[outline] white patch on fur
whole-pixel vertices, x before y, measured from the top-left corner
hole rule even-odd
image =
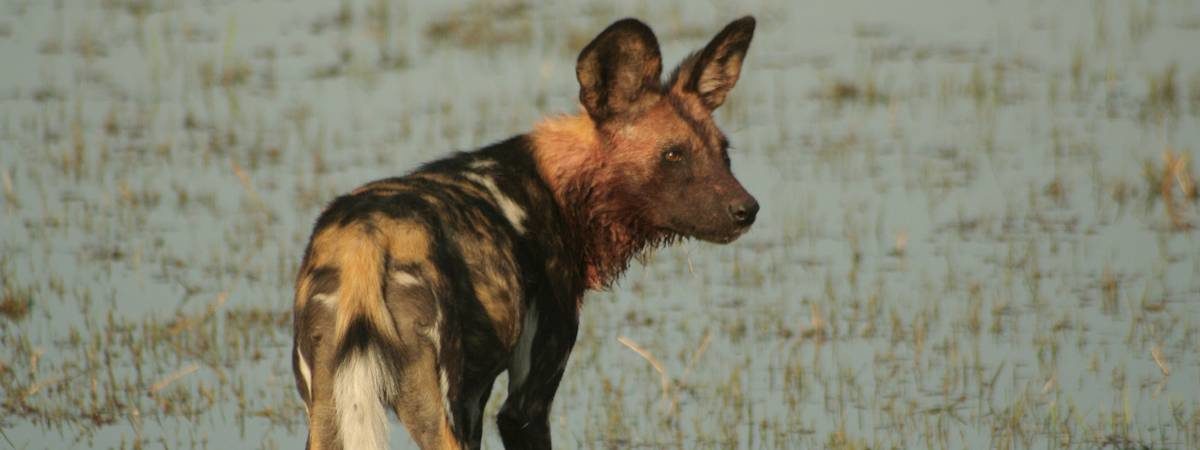
[[[446,370],[443,368],[440,369],[440,385],[443,402],[444,413],[451,428],[453,429],[455,425],[450,403],[448,396],[448,390],[449,384]]]
[[[525,216],[525,211],[510,198],[502,194],[502,193],[492,178],[475,173],[468,172],[464,175],[471,180],[483,185],[491,194],[505,216],[520,234],[524,234],[525,230],[523,223]]]
[[[441,365],[441,345],[440,326],[442,322],[442,309],[440,303],[435,306],[435,321],[429,333],[429,336],[433,343],[435,353],[438,358],[440,391],[442,396],[443,407],[444,413],[451,428],[455,427],[454,419],[451,408],[449,397],[449,385],[447,372]]]
[[[420,285],[421,281],[418,277],[408,272],[399,270],[392,273],[392,281],[401,287],[410,287]]]
[[[441,343],[440,326],[442,322],[442,312],[440,304],[435,304],[435,317],[433,322],[426,333],[434,347],[434,353],[440,357],[441,353],[440,345]]]
[[[312,300],[316,301],[327,307],[334,308],[336,307],[338,300],[336,295],[325,294],[317,294],[312,296]]]
[[[533,340],[537,330],[538,312],[535,306],[531,304],[525,314],[521,334],[515,347],[512,361],[509,368],[509,391],[510,395],[523,385],[528,376],[531,364]]]
[[[298,358],[299,371],[304,381],[308,396],[311,400],[311,393],[312,389],[311,380],[311,369],[302,352],[299,346],[297,346],[296,351]],[[306,407],[307,409],[307,402]]]
[[[496,161],[489,159],[479,159],[471,162],[468,166],[473,169],[483,169],[493,167],[497,165]]]
[[[296,352],[298,359],[299,370],[304,383],[307,394],[307,397],[303,404],[307,416],[309,412],[309,402],[311,402],[312,396],[311,371],[310,367],[303,354],[298,344],[296,347]]]
[[[383,362],[375,349],[369,346],[364,349],[352,351],[337,369],[334,384],[334,399],[339,418],[339,432],[345,449],[383,450],[387,448],[388,432],[387,416],[382,400],[387,397],[388,378]]]

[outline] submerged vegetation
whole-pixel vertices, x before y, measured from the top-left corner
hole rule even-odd
[[[734,170],[764,207],[755,230],[730,247],[688,242],[650,255],[613,289],[588,296],[578,341],[550,422],[557,443],[568,448],[1195,448],[1200,446],[1200,242],[1195,163],[1200,137],[1200,61],[1187,43],[1200,40],[1200,14],[1180,2],[1067,1],[1049,5],[940,1],[894,6],[845,4],[815,13],[807,5],[768,1],[743,11],[671,0],[622,9],[588,2],[557,5],[475,0],[449,5],[387,0],[216,2],[108,0],[101,2],[12,2],[0,4],[0,99],[0,425],[0,448],[296,448],[303,445],[304,417],[291,370],[291,288],[310,225],[325,202],[363,182],[404,172],[432,158],[525,132],[539,117],[576,109],[575,55],[584,40],[620,16],[639,16],[660,31],[667,66],[733,16],[753,12],[761,20],[742,80],[716,118],[730,136]],[[491,423],[505,392],[502,378],[489,403],[485,447],[500,447]]]

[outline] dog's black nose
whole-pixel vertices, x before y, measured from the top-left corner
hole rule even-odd
[[[754,223],[757,213],[759,210],[759,205],[756,200],[752,198],[748,198],[747,200],[734,202],[729,206],[729,210],[735,222],[740,226],[748,226]]]

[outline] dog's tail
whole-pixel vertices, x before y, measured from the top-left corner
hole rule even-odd
[[[394,397],[396,377],[383,357],[382,350],[372,336],[375,332],[372,326],[363,321],[358,321],[351,324],[341,343],[339,354],[339,362],[336,366],[333,385],[334,402],[337,413],[338,432],[345,450],[356,449],[387,449],[388,419],[384,404]]]
[[[331,369],[321,383],[332,382],[332,388],[323,395],[330,395],[335,417],[322,415],[336,431],[343,449],[387,449],[388,421],[385,404],[395,397],[397,377],[386,357],[386,351],[398,343],[398,334],[384,299],[386,251],[370,232],[357,226],[328,228],[316,234],[312,243],[311,267],[327,268],[333,280],[323,280],[318,276],[302,276],[298,284],[297,298],[311,314],[333,314],[321,321],[333,327],[324,339],[331,348],[331,358],[325,360]],[[308,373],[307,367],[301,367],[302,376]],[[306,271],[311,275],[320,271]]]
[[[385,263],[385,250],[367,233],[359,231],[349,233],[340,239],[337,256],[340,276],[334,333],[337,351],[333,388],[333,395],[338,417],[338,431],[345,449],[387,449],[388,419],[384,404],[392,395],[396,378],[383,358],[381,345],[398,344],[397,334],[383,297]]]

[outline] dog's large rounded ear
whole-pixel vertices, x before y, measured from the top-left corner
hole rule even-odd
[[[746,16],[730,23],[709,42],[704,49],[686,58],[674,72],[669,84],[673,93],[680,95],[693,95],[698,97],[703,105],[711,111],[723,104],[726,96],[736,83],[739,77],[742,64],[753,36],[756,22],[752,16]]]
[[[629,113],[634,113],[658,100],[662,65],[659,47],[655,35],[647,25],[635,19],[629,18],[615,22],[603,31],[582,50],[578,58],[576,71],[580,87],[580,100],[591,117],[598,123]]]

